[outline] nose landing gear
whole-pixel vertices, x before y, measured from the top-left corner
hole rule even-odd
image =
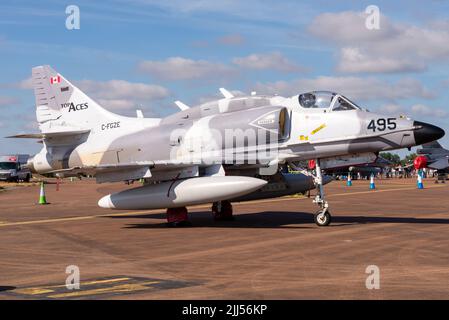
[[[320,208],[314,215],[314,222],[319,226],[328,226],[331,221],[331,215],[328,209],[329,205],[325,198],[323,186],[323,178],[322,171],[320,165],[320,159],[315,159],[315,166],[316,174],[314,175],[308,171],[304,169],[300,168],[296,166],[292,163],[288,163],[293,169],[299,171],[304,174],[310,176],[314,177],[314,183],[317,190],[317,194],[312,202],[317,204]]]
[[[313,202],[319,205],[320,209],[315,213],[314,218],[315,223],[319,226],[326,226],[330,224],[331,220],[331,216],[328,210],[329,205],[325,198],[323,186],[323,180],[322,171],[320,165],[320,159],[316,159],[315,164],[316,162],[316,176],[314,180],[317,190],[317,194]]]
[[[315,182],[317,193],[313,202],[319,205],[320,209],[315,213],[314,218],[316,224],[321,227],[328,226],[331,222],[331,216],[328,209],[330,204],[324,199],[323,178],[323,173],[320,166],[320,159],[316,159],[315,164],[316,162],[316,168],[315,166],[316,172]]]

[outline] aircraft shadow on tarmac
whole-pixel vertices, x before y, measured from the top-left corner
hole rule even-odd
[[[305,228],[316,227],[313,221],[313,214],[302,212],[294,212],[282,211],[278,212],[268,211],[263,212],[249,213],[236,215],[234,221],[214,221],[211,212],[195,212],[189,216],[192,223],[192,227],[196,228],[205,227],[216,227],[221,228],[225,227],[232,228]],[[449,224],[449,219],[435,218],[392,217],[366,216],[340,216],[336,215],[332,217],[332,223],[330,227],[338,227],[350,225],[378,223],[422,224]],[[164,223],[145,223],[127,224],[124,228],[141,228],[145,229],[158,228],[166,228],[165,218],[167,217],[162,213],[156,213],[154,214],[147,214],[131,216],[110,216],[107,218],[122,219],[143,219],[147,218],[164,220]]]

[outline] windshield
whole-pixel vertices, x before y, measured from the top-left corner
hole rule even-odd
[[[12,162],[0,162],[0,170],[7,170],[16,169],[16,163]]]
[[[314,91],[312,92],[300,94],[298,98],[299,102],[300,105],[304,108],[329,108],[333,99],[335,95],[336,94],[331,92],[325,91]]]
[[[358,109],[357,107],[346,98],[341,96],[339,96],[336,100],[335,105],[334,103],[333,111],[337,111],[354,110]]]

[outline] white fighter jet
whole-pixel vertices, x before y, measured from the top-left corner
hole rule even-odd
[[[236,97],[221,87],[222,99],[191,107],[177,101],[180,111],[164,118],[144,118],[140,111],[136,117],[125,117],[109,112],[49,66],[39,66],[31,69],[36,101],[36,115],[41,133],[17,135],[13,137],[42,139],[43,149],[28,161],[28,166],[33,172],[63,176],[94,175],[99,183],[109,182],[143,180],[143,186],[108,195],[98,201],[100,207],[115,209],[167,209],[167,220],[173,225],[181,225],[188,221],[186,206],[211,202],[216,218],[232,218],[232,201],[268,198],[303,192],[316,186],[317,194],[314,201],[319,207],[314,219],[319,226],[329,225],[331,218],[328,203],[325,199],[323,185],[329,180],[321,174],[323,169],[372,162],[380,151],[407,148],[439,139],[445,134],[439,127],[407,118],[373,113],[360,107],[341,94],[325,91],[306,92],[290,97],[258,95]],[[297,165],[302,161],[312,161],[315,173],[310,173]],[[302,174],[288,174],[285,166],[304,172]]]

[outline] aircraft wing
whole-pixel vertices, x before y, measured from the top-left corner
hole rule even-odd
[[[104,164],[92,166],[75,167],[50,171],[46,174],[58,174],[64,176],[74,176],[82,174],[95,176],[98,183],[111,182],[116,182],[130,180],[137,180],[143,178],[148,178],[155,181],[170,180],[178,178],[184,178],[198,176],[198,166],[165,162],[144,161],[142,162],[138,162],[118,164]]]
[[[449,167],[449,159],[445,157],[441,158],[436,161],[429,164],[428,165],[429,168],[434,169],[441,170],[445,169]]]

